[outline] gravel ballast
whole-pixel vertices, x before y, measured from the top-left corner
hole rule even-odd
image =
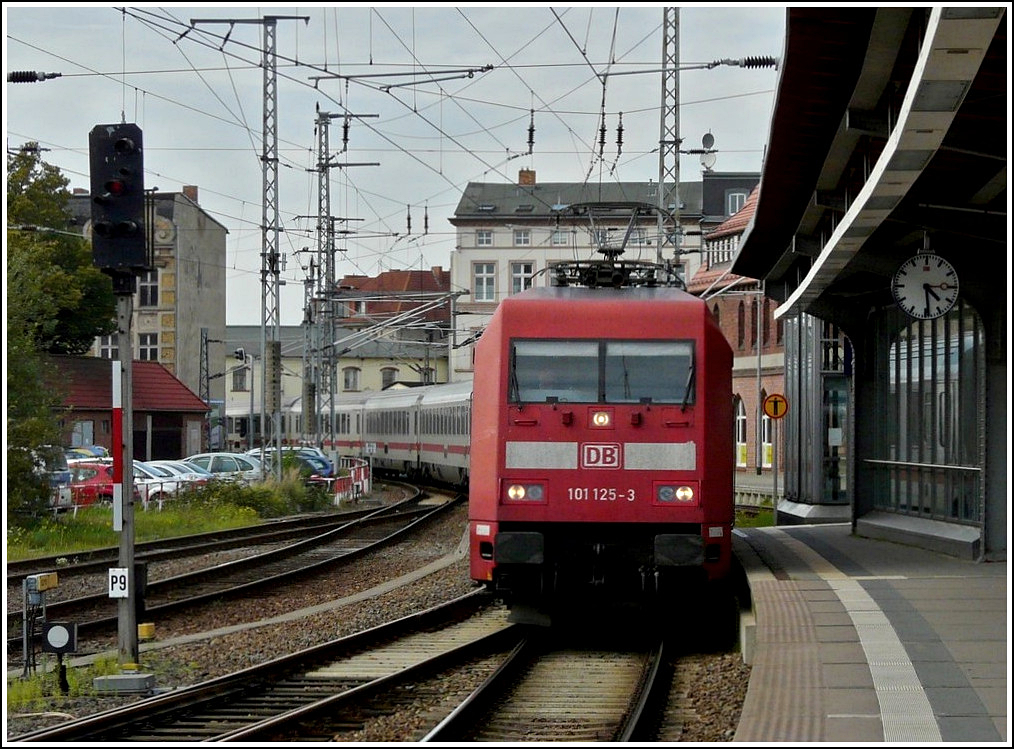
[[[467,506],[462,503],[428,527],[424,540],[405,541],[386,551],[374,553],[351,565],[306,582],[290,585],[279,591],[210,607],[155,623],[155,640],[141,644],[142,669],[154,675],[158,691],[191,685],[405,616],[475,589],[469,577],[463,534],[467,526]],[[731,741],[746,693],[750,670],[737,653],[691,655],[681,660],[681,671],[674,688],[681,692],[682,732],[673,740],[697,742]],[[43,703],[7,711],[7,738],[138,700],[138,695],[87,695],[70,698],[59,695],[54,674],[51,694]],[[420,715],[440,714],[433,703],[407,708],[411,714],[378,716],[357,733],[335,737],[342,741],[417,742],[431,727]],[[184,567],[207,566],[207,562],[178,560],[150,566],[150,579],[181,573]],[[450,695],[470,692],[478,675],[467,672],[452,676],[442,693]],[[68,661],[70,669],[94,659],[77,657]],[[52,666],[53,655],[43,655],[39,667]],[[115,640],[110,640],[108,656],[115,662]]]

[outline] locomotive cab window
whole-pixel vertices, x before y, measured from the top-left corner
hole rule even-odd
[[[599,344],[595,341],[517,341],[514,345],[511,374],[510,399],[523,403],[542,402],[597,402],[599,390]]]
[[[693,343],[689,341],[617,341],[517,340],[513,342],[509,386],[509,400],[520,403],[558,402],[587,403],[676,403],[686,404],[694,402],[694,380]]]
[[[692,343],[684,341],[622,341],[604,343],[604,401],[611,403],[637,403],[641,402],[666,403],[693,403],[692,358]]]

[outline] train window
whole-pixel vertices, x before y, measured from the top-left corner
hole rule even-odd
[[[512,365],[510,398],[519,402],[597,402],[599,390],[599,343],[595,341],[515,341]]]
[[[605,376],[605,401],[611,403],[636,403],[641,402],[694,403],[692,369],[693,347],[690,341],[612,341],[605,344],[604,372]]]

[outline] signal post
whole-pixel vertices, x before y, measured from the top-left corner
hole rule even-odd
[[[152,261],[146,232],[142,132],[136,124],[119,123],[94,126],[89,137],[91,202],[91,231],[93,263],[111,278],[117,301],[117,333],[121,361],[113,363],[114,415],[121,425],[118,441],[113,443],[114,471],[120,482],[114,484],[114,530],[120,532],[118,567],[109,570],[109,595],[118,599],[119,662],[122,666],[139,662],[134,549],[132,362],[132,314],[137,275],[152,268]]]

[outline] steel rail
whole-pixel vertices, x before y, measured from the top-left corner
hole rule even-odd
[[[150,583],[144,593],[143,614],[151,616],[162,616],[204,603],[248,594],[252,590],[267,588],[334,564],[346,564],[383,545],[395,542],[417,526],[439,515],[462,500],[460,496],[451,501],[430,507],[417,505],[425,496],[420,492],[415,496],[381,508],[337,528],[281,548]],[[77,621],[78,639],[111,630],[118,622],[117,615],[101,613],[110,608],[110,598],[100,594],[49,604],[46,611],[47,619]],[[20,627],[21,613],[8,614],[8,633],[17,632]],[[8,654],[22,649],[22,636],[14,635],[8,638]]]
[[[492,613],[483,634],[447,647],[431,659],[420,659],[414,644],[419,668],[424,660],[432,660],[428,669],[444,665],[452,658],[462,658],[477,647],[490,647],[513,635],[513,627],[488,592],[478,589],[453,600],[381,625],[198,684],[141,700],[135,703],[51,727],[8,738],[16,742],[109,741],[140,740],[235,740],[280,730],[285,725],[335,704],[335,694],[357,688],[364,694],[372,681],[374,690],[384,688],[401,672],[401,679],[418,672],[400,669],[375,678],[328,678],[320,673],[328,663],[336,667],[360,653],[378,651],[383,644],[405,640],[426,631],[447,629],[481,614],[485,609]],[[322,687],[318,690],[292,689],[291,684],[305,685],[309,680]],[[278,690],[277,700],[271,700],[271,691]]]

